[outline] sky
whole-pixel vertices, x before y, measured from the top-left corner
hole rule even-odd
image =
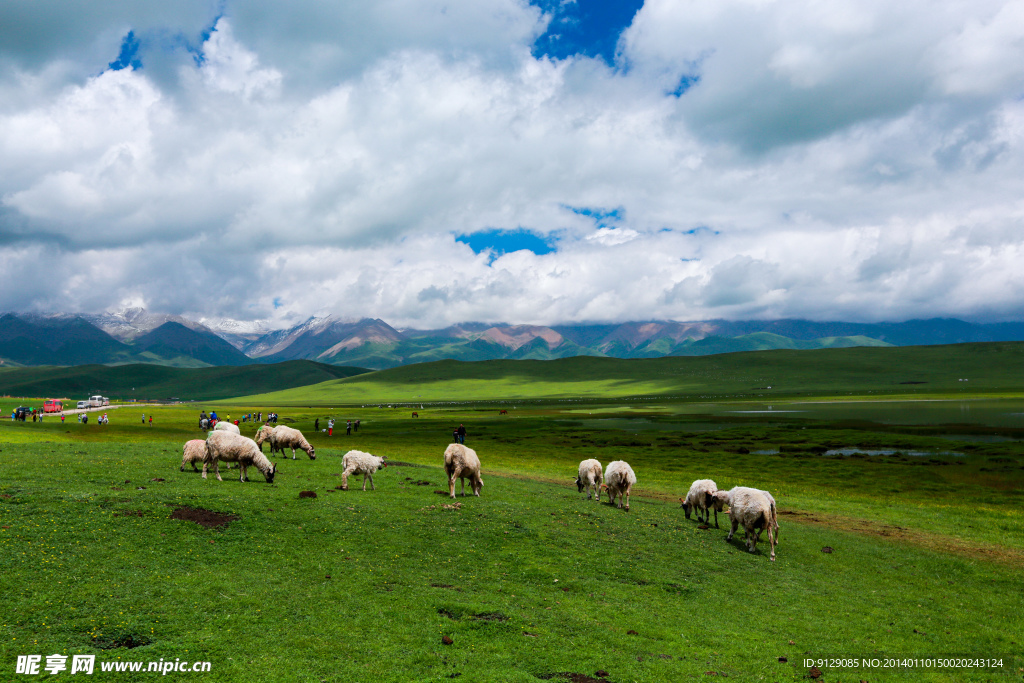
[[[467,321],[543,324],[640,320],[777,319],[884,321],[953,316],[975,322],[1024,319],[1024,0],[673,0],[603,2],[590,0],[380,0],[373,2],[190,0],[6,0],[0,4],[0,311],[94,313],[129,306],[205,319],[259,320],[280,328],[316,315],[381,318],[396,326],[429,328]]]

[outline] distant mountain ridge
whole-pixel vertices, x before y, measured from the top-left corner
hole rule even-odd
[[[857,346],[903,346],[995,341],[1024,341],[1024,322],[979,324],[953,319],[914,320],[897,323],[860,323],[796,320],[746,321],[639,321],[616,324],[538,325],[466,322],[439,329],[396,329],[381,319],[344,320],[334,316],[312,317],[287,329],[268,330],[264,323],[205,318],[206,324],[171,315],[152,314],[138,307],[111,313],[92,315],[0,315],[0,365],[20,365],[146,362],[185,367],[270,363],[297,360],[380,369],[436,360],[552,359],[579,356],[638,358],[705,355],[754,350],[831,348]]]

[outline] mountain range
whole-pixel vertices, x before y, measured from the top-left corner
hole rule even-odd
[[[578,356],[607,356],[621,358],[706,355],[740,351],[783,349],[811,349],[862,346],[901,346],[993,341],[1024,341],[1024,322],[980,324],[953,319],[913,320],[895,323],[820,322],[803,320],[745,321],[718,320],[691,322],[659,321],[551,326],[465,323],[435,330],[396,329],[380,319],[346,321],[332,316],[313,317],[288,329],[271,330],[263,324],[220,319],[189,320],[180,316],[153,314],[138,307],[95,315],[3,314],[0,318],[0,366],[106,364],[142,362],[182,367],[195,367],[273,363],[292,360],[313,360],[322,363],[380,369],[436,360],[551,359]]]

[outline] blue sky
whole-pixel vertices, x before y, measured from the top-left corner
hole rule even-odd
[[[536,40],[533,47],[534,55],[562,59],[576,55],[601,58],[610,65],[614,64],[617,44],[621,33],[630,26],[635,15],[643,5],[643,1],[628,0],[616,1],[588,0],[577,0],[573,2],[564,2],[560,0],[540,0],[531,3],[552,17],[545,33]]]
[[[160,3],[34,1],[0,4],[0,310],[94,312],[130,305],[206,319],[260,320],[274,328],[314,315],[382,318],[395,325],[429,328],[465,321],[556,322],[770,318],[889,320],[942,316],[981,320],[1024,320],[1024,210],[1019,189],[1024,165],[1024,14],[1018,0],[907,0],[901,3],[719,0],[713,3],[667,0],[609,3],[512,0],[382,0],[372,3],[170,0]]]

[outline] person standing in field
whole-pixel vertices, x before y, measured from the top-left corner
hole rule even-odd
[[[465,444],[466,430],[463,424],[460,424],[457,430],[458,438],[458,443]]]
[[[351,435],[352,431],[352,421],[348,419],[346,427],[346,435]]]
[[[329,437],[333,435],[333,429],[335,424],[335,420],[331,417],[328,421],[328,433]]]
[[[360,425],[360,421],[358,418],[354,423],[354,431],[358,433]]]
[[[315,432],[319,432],[319,419],[318,416],[315,420],[314,426],[314,430]]]

